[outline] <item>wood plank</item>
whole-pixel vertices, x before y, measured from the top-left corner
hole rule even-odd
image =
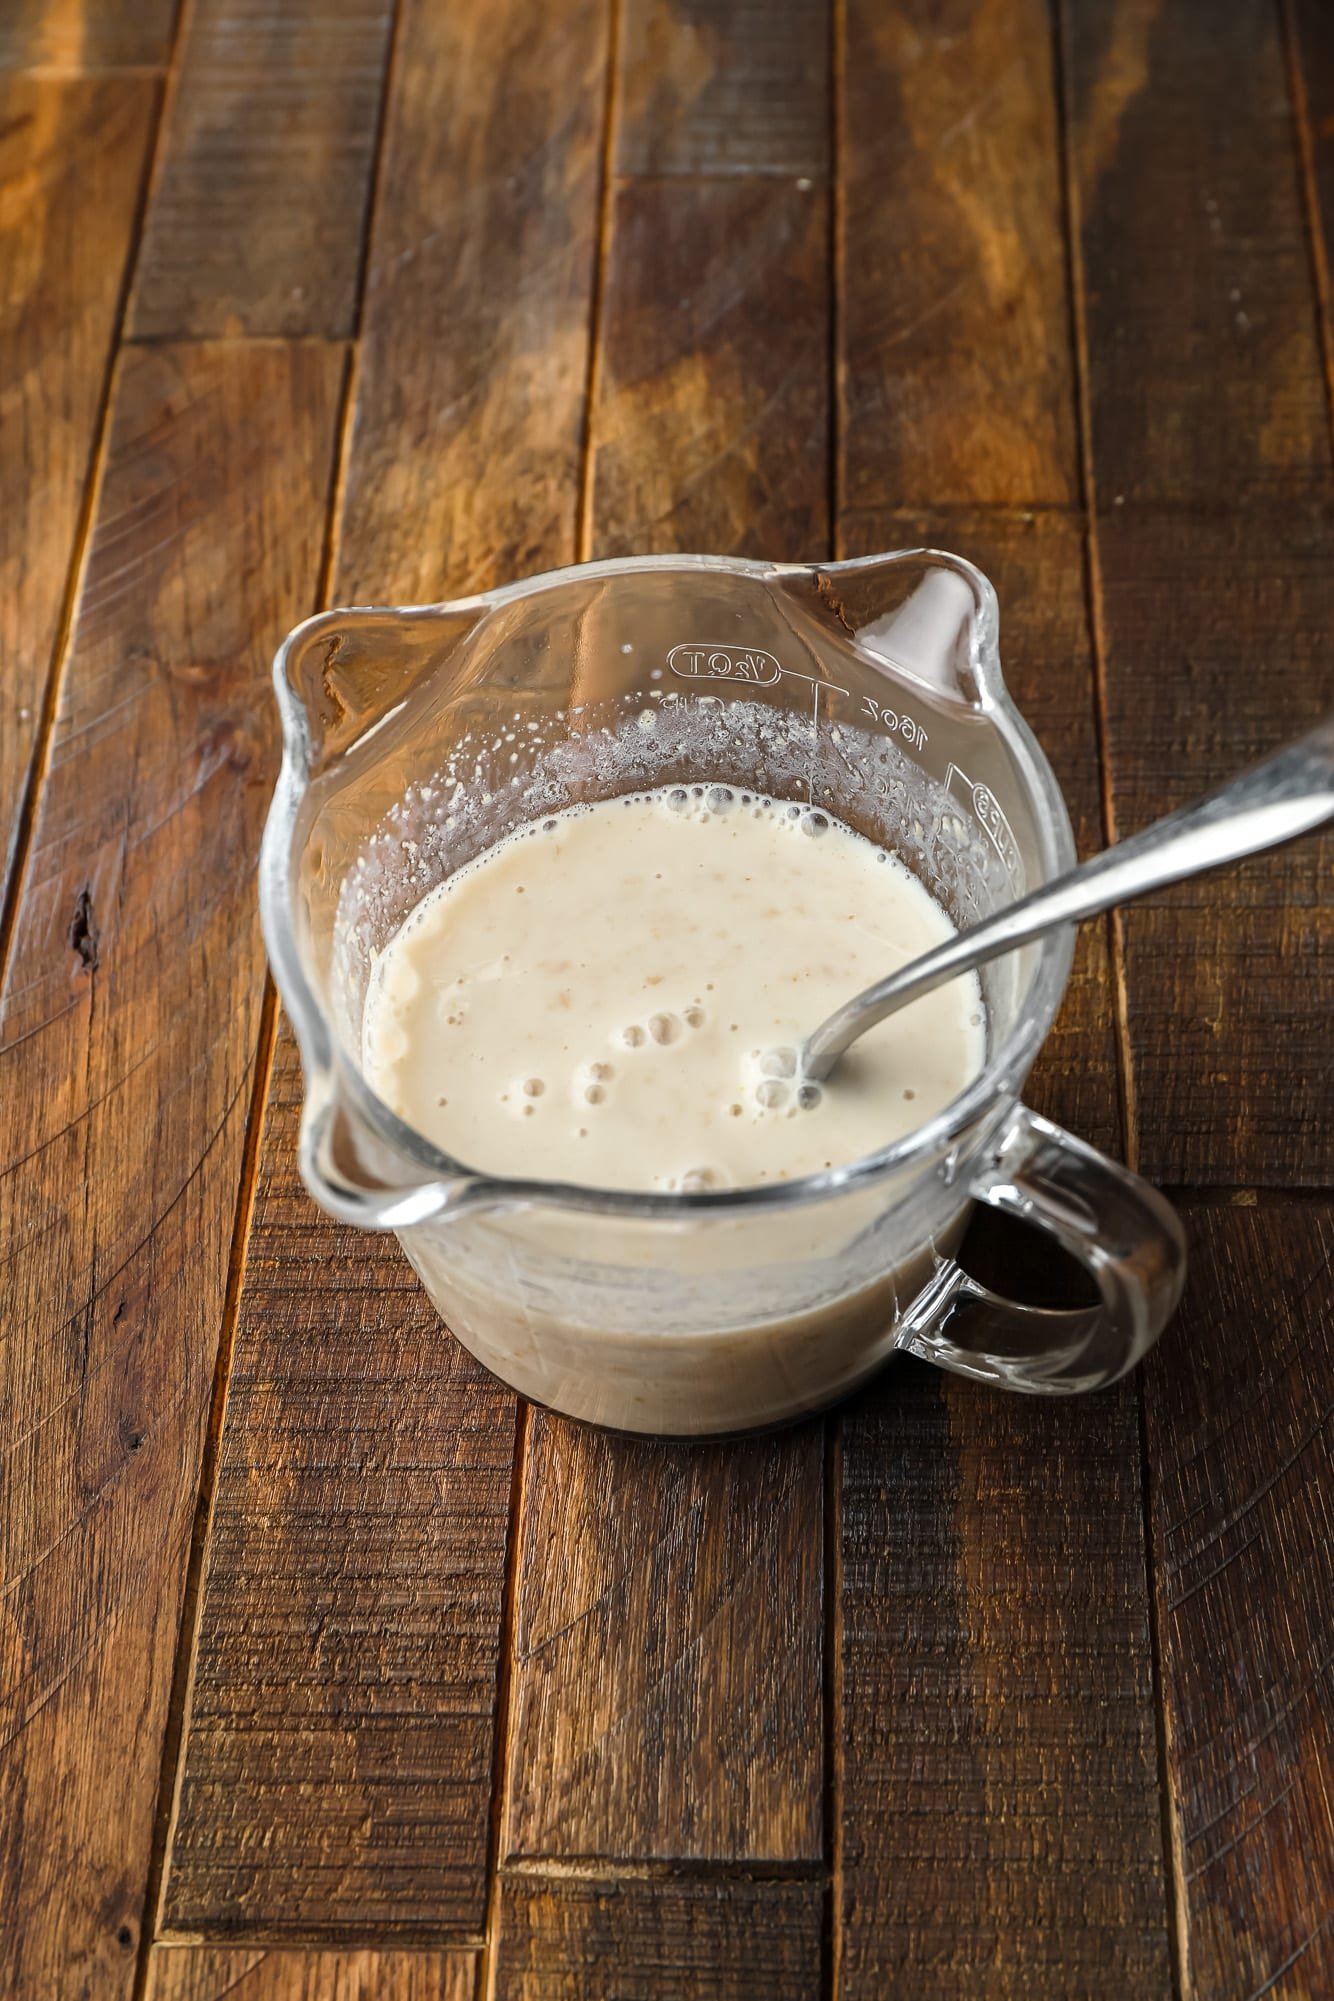
[[[729,1448],[608,1439],[538,1414],[532,1424],[517,1597],[505,1851],[513,1854],[817,1859],[822,1852],[822,1445],[817,1427]],[[621,189],[613,211],[590,498],[596,553],[642,548],[762,549],[769,557],[818,556],[828,545],[825,391],[827,310],[824,207],[810,193],[762,178],[667,181]]]
[[[821,0],[626,0],[621,24],[620,101],[615,164],[618,174],[761,174],[818,178],[828,170],[829,7]]]
[[[842,2001],[875,1996],[1166,1996],[1171,1990],[1134,1387],[1068,1406],[992,1395],[904,1362],[854,1402],[840,1423],[834,1961]],[[849,0],[843,114],[848,190],[840,255],[843,437],[838,534],[848,554],[930,541],[973,557],[998,586],[1006,680],[1049,753],[1068,798],[1081,852],[1103,842],[1092,654],[1079,523],[1061,508],[1079,492],[1053,82],[1046,10],[1015,2],[885,10]],[[1028,1094],[1043,1108],[1114,1152],[1121,1144],[1108,936],[1092,926],[1081,937],[1074,979]],[[1019,1286],[1019,1247],[999,1259]]]
[[[1245,0],[1207,11],[1161,0],[1062,0],[1073,179],[1071,206],[1079,239],[1089,362],[1090,439],[1097,495],[1105,505],[1158,499],[1224,510],[1330,492],[1330,448],[1310,266],[1278,9],[1270,0]]]
[[[1074,405],[1050,26],[1045,0],[917,0],[887,8],[878,0],[847,0],[840,106],[844,254],[839,276],[841,438],[844,506],[890,508],[966,503],[1067,503],[1077,498]]]
[[[818,1859],[822,1852],[820,1499],[823,1452],[821,1426],[807,1425],[785,1437],[696,1446],[611,1437],[535,1413],[530,1433],[512,1670],[511,1781],[503,1843],[506,1855]]]
[[[340,590],[353,601],[422,602],[475,590],[574,556],[599,192],[608,19],[601,0],[577,0],[553,9],[536,0],[500,0],[482,7],[439,7],[434,0],[404,0],[383,153],[381,198],[369,266],[354,457],[343,524]],[[478,78],[506,78],[504,98],[478,88]]]
[[[0,652],[5,664],[0,713],[0,906],[8,879],[47,684],[61,622],[110,364],[110,349],[157,102],[157,87],[148,79],[41,81],[0,75],[0,234],[6,243],[6,277],[0,301]]]
[[[1217,19],[1147,0],[1070,9],[1066,36],[1076,216],[1083,269],[1109,751],[1117,832],[1127,834],[1312,725],[1329,702],[1324,640],[1331,618],[1334,481],[1309,256],[1277,8],[1246,0]],[[1333,847],[1307,843],[1124,914],[1126,974],[1143,1170],[1173,1183],[1327,1183],[1334,1165],[1334,1095],[1325,1028],[1334,999],[1334,931],[1322,906]]]
[[[262,957],[251,875],[277,748],[265,682],[272,635],[314,592],[343,364],[340,350],[191,348],[128,352],[116,383],[106,469],[0,1017],[0,1229],[7,1305],[0,1508],[6,1593],[0,1793],[14,1805],[3,1826],[0,1986],[7,1995],[44,1997],[77,1984],[101,1997],[128,1993],[144,1893],[177,1626],[227,1273],[262,988]]]
[[[1334,1209],[1323,1201],[1255,1207],[1196,1207],[1191,1210],[1192,1275],[1181,1317],[1146,1367],[1145,1390],[1168,1728],[1167,1751],[1182,1904],[1186,1991],[1197,2001],[1245,1995],[1299,2001],[1334,1991],[1334,1671],[1334,1320],[1330,1312],[1330,1269],[1334,1261]]]
[[[7,0],[0,18],[0,69],[39,70],[69,75],[110,68],[165,66],[170,48],[178,0]]]
[[[660,550],[719,550],[768,558],[817,558],[827,547],[827,216],[825,199],[813,189],[756,176],[727,182],[669,179],[623,185],[615,195],[603,355],[594,432],[594,546],[601,556]]]
[[[341,1952],[246,1948],[190,1948],[158,1946],[151,1953],[146,2001],[235,2001],[473,2001],[476,1976],[475,1956],[466,1952],[401,1952],[364,1949]]]
[[[1138,1493],[1139,1435],[1133,1386],[1094,1398],[1052,1402],[991,1394],[905,1361],[857,1401],[844,1419],[842,1496],[843,1632],[841,1995],[847,2001],[893,1994],[1045,2001],[1053,1995],[1165,1997],[1172,1993],[1156,1774],[1156,1746]]]
[[[198,1639],[194,1717],[183,1747],[179,1824],[167,1860],[163,1905],[166,1925],[210,1932],[343,1937],[412,1923],[471,1937],[483,1928],[492,1748],[516,1406],[450,1345],[393,1241],[341,1232],[319,1214],[294,1181],[296,1073],[286,1044],[272,1086],[219,1470],[217,1523],[206,1565]],[[345,601],[433,599],[495,582],[511,568],[568,562],[575,554],[574,480],[587,368],[585,317],[597,202],[598,65],[605,59],[605,16],[593,6],[549,13],[524,0],[483,9],[406,8],[386,134],[385,197],[370,252],[370,298],[333,595]],[[507,74],[532,113],[519,122],[469,78]],[[388,1474],[368,1508],[365,1467],[378,1451]],[[363,1523],[349,1552],[317,1523]],[[265,1632],[262,1702],[254,1697],[257,1627]],[[313,1464],[304,1438],[336,1440]],[[293,1264],[310,1279],[293,1293],[283,1273]],[[375,1384],[380,1414],[370,1437],[367,1398]],[[257,1560],[260,1536],[281,1562]]]
[[[393,11],[392,0],[238,0],[195,0],[186,16],[162,157],[147,221],[129,320],[138,338],[252,335],[350,335],[355,329],[358,278]]]
[[[1285,19],[1289,27],[1295,91],[1295,109],[1300,122],[1309,221],[1322,312],[1327,384],[1334,400],[1334,17],[1321,0],[1285,0]]]
[[[900,547],[929,546],[950,549],[977,563],[995,586],[999,597],[1002,667],[1009,690],[1049,758],[1067,801],[1080,854],[1087,855],[1104,845],[1092,658],[1080,524],[1071,514],[991,509],[953,509],[903,514],[855,513],[842,518],[842,549],[848,555],[865,555]],[[1024,1095],[1030,1104],[1097,1146],[1118,1155],[1122,1143],[1109,936],[1104,924],[1082,927],[1066,996]]]
[[[264,1151],[211,1525],[207,1580],[162,1922],[169,1932],[311,1937],[351,1930],[384,1938],[426,1926],[476,1934],[483,1928],[495,1686],[514,1440],[514,1400],[446,1335],[429,1300],[396,1248],[330,1224],[308,1199],[295,1167],[301,1075],[294,1039],[284,1031],[269,1098]]]
[[[743,2001],[812,2001],[820,1992],[821,1914],[825,1891],[816,1883],[700,1879],[658,1880],[524,1876],[503,1882],[495,1989],[496,2001],[567,2001],[613,1994],[621,2001]]]
[[[1323,836],[1179,888],[1123,915],[1142,1171],[1166,1183],[1324,1185],[1334,1178],[1334,1070],[1329,1057],[1329,1023],[1334,1010],[1334,918],[1329,893],[1334,842]],[[1193,517],[1114,510],[1098,527],[1117,829],[1126,834],[1210,788],[1316,723],[1329,705],[1328,635],[1334,620],[1334,509],[1291,505],[1258,515]]]

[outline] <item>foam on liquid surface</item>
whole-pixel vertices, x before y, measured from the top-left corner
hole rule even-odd
[[[366,999],[362,1056],[371,1085],[400,1116],[465,1165],[498,1174],[670,1192],[765,1184],[864,1158],[921,1125],[961,1091],[983,1065],[985,1046],[978,978],[966,974],[869,1031],[823,1088],[800,1084],[794,1054],[803,1036],[851,994],[952,935],[950,920],[903,864],[821,811],[717,785],[657,789],[570,810],[508,836],[428,894],[380,956]]]

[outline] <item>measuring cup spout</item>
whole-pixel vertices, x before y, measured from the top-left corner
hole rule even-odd
[[[973,565],[956,556],[925,548],[881,554],[827,566],[821,573],[826,589],[836,598],[842,619],[861,649],[888,672],[948,700],[978,707],[988,691],[999,686],[996,597],[990,582]]]
[[[471,599],[448,605],[402,609],[354,608],[320,613],[295,628],[280,649],[275,662],[275,682],[282,716],[286,750],[305,779],[313,778],[358,747],[398,712],[429,674],[435,691],[448,698],[451,682],[464,679],[467,642],[479,619],[479,600]]]
[[[299,1163],[305,1184],[323,1208],[340,1221],[379,1231],[404,1229],[426,1222],[439,1222],[495,1204],[493,1185],[465,1173],[435,1178],[389,1146],[362,1115],[345,1082],[335,1072],[318,1079],[310,1062],[306,1063],[308,1082],[301,1123]]]

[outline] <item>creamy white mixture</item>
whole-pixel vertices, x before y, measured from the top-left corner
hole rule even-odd
[[[951,935],[949,918],[899,861],[820,811],[724,786],[664,788],[569,811],[507,837],[424,898],[378,960],[364,1014],[364,1066],[374,1089],[399,1115],[465,1165],[499,1174],[615,1188],[684,1191],[763,1184],[858,1160],[924,1123],[968,1084],[984,1064],[983,1012],[977,976],[965,975],[868,1032],[824,1087],[802,1086],[794,1074],[796,1047],[827,1013],[860,989]]]

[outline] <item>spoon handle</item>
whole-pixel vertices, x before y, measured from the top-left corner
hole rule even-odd
[[[1029,942],[1054,927],[1083,920],[1181,880],[1292,840],[1334,818],[1334,715],[1330,715],[1313,731],[1202,799],[1163,818],[968,929],[856,996],[822,1023],[804,1046],[802,1068],[806,1076],[819,1082],[853,1041],[883,1018],[965,970],[974,968]]]

